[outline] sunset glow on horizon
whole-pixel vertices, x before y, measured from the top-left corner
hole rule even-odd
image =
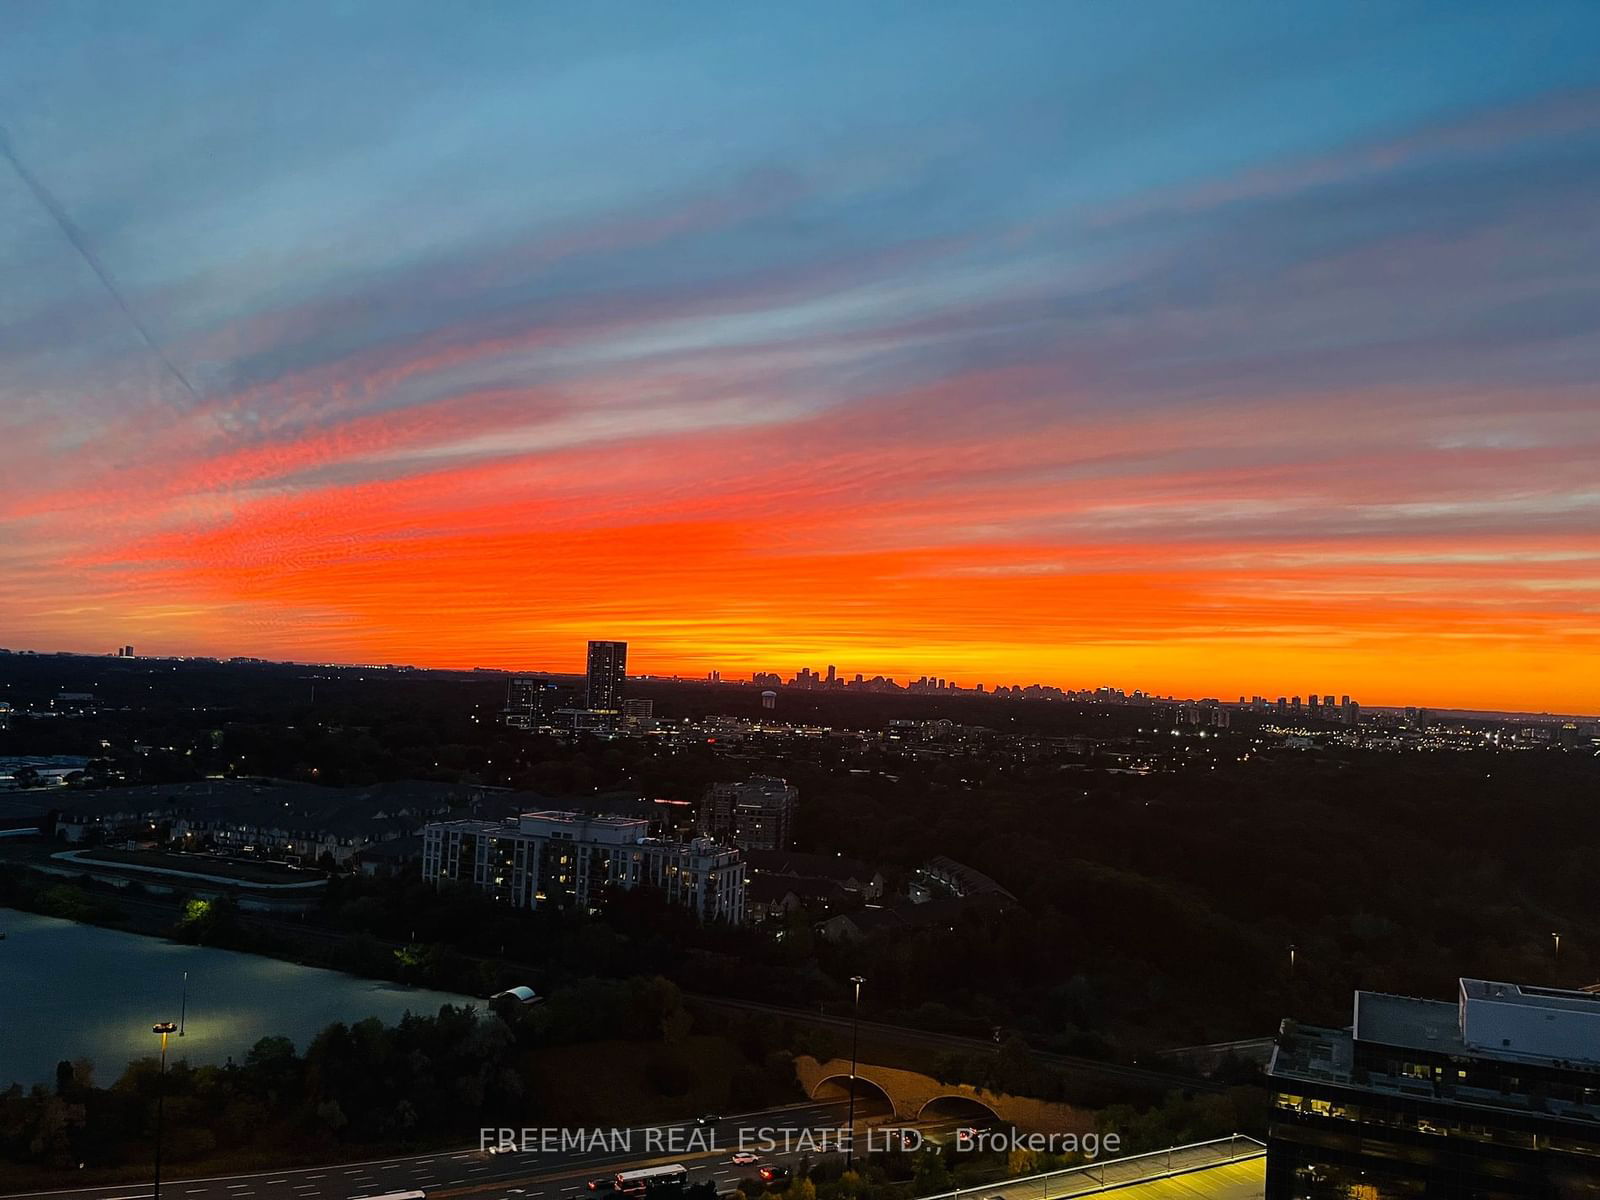
[[[35,6],[0,48],[0,116],[17,159],[54,195],[159,354],[7,161],[0,166],[0,646],[580,671],[586,638],[627,639],[633,673],[842,671],[999,684],[1106,685],[1188,696],[1348,694],[1365,703],[1600,713],[1600,70],[1594,5],[1373,7],[1187,6],[597,6],[484,5],[471,23],[439,6],[269,6],[260,12],[180,4]]]

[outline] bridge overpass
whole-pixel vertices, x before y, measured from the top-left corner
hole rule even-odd
[[[1082,1134],[1095,1130],[1094,1112],[1061,1103],[998,1093],[966,1084],[946,1083],[914,1071],[860,1062],[856,1063],[856,1098],[874,1100],[888,1107],[894,1119],[903,1122],[927,1121],[944,1118],[998,1119],[1031,1131]],[[843,1099],[851,1093],[850,1062],[839,1057],[822,1063],[807,1055],[795,1059],[796,1075],[809,1097],[818,1100]]]
[[[1172,1091],[1222,1093],[1227,1085],[1174,1071],[1030,1049],[1034,1061],[1068,1075],[1139,1087],[1157,1094]],[[859,1021],[860,1035],[883,1043],[973,1054],[992,1054],[999,1048],[992,1040],[930,1031],[869,1020]],[[685,1001],[692,1006],[737,1013],[765,1015],[792,1023],[833,1030],[845,1038],[851,1035],[854,1022],[847,1016],[838,1016],[753,1001],[685,992]]]

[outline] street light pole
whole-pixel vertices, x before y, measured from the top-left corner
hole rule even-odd
[[[846,1157],[845,1170],[850,1171],[853,1165],[854,1115],[857,1075],[858,1038],[859,1032],[859,1004],[864,977],[858,975],[850,978],[854,986],[854,1002],[852,1020],[852,1043],[847,1125]]]
[[[1554,943],[1553,985],[1557,987],[1560,987],[1559,959],[1561,936],[1558,932],[1551,933]]]
[[[160,1036],[161,1042],[157,1092],[157,1114],[155,1135],[154,1178],[152,1200],[160,1200],[161,1157],[164,1113],[164,1079],[168,1037],[179,1028],[175,1024],[169,1021],[152,1025],[152,1032]]]
[[[183,979],[182,998],[180,1012],[180,1021],[178,1027],[178,1035],[181,1039],[184,1035],[186,1015],[188,971],[183,972]]]

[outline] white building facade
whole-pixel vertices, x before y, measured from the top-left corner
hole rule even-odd
[[[423,829],[422,877],[437,886],[449,882],[471,887],[513,907],[532,908],[548,905],[596,911],[608,889],[651,888],[673,903],[689,908],[699,920],[739,923],[744,920],[746,868],[739,851],[702,837],[686,843],[649,838],[646,820],[550,811],[524,814],[504,821],[460,820],[429,824]]]

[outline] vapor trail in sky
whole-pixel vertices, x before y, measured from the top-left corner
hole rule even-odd
[[[5,127],[0,127],[0,152],[11,164],[19,177],[59,226],[63,234],[94,272],[103,286],[133,326],[147,346],[185,390],[196,400],[200,398],[196,390],[138,317],[121,292],[113,277],[51,192],[26,167],[16,154]]]

